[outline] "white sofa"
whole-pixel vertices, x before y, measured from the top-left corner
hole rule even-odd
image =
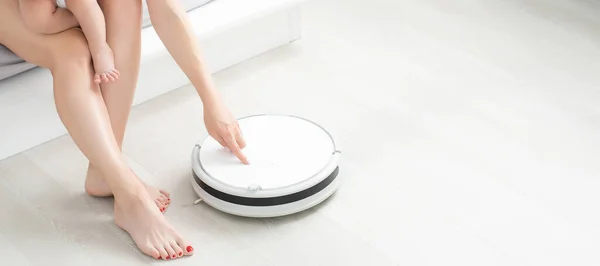
[[[300,16],[302,0],[215,0],[198,8],[190,9],[191,0],[180,0],[186,6],[194,27],[196,35],[199,39],[209,68],[213,73],[267,51],[300,38]],[[24,73],[0,81],[0,160],[16,154],[65,134],[66,130],[59,119],[54,107],[51,76],[46,69],[35,68]],[[187,77],[183,74],[170,57],[152,27],[143,28],[142,61],[139,83],[134,105],[144,102],[189,83]]]

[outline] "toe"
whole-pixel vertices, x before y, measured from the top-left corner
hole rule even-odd
[[[160,256],[161,256],[159,252],[154,246],[149,245],[147,246],[143,246],[145,247],[141,248],[141,251],[150,256],[156,259],[161,259]]]
[[[166,192],[168,191],[163,190],[159,190],[159,192],[163,195],[168,198],[170,197],[170,193]]]
[[[165,243],[165,249],[167,252],[170,258],[170,259],[174,259],[178,257],[176,252],[175,251],[171,246],[169,243]]]
[[[102,82],[100,81],[102,81],[100,76],[99,74],[95,74],[94,77],[94,82],[98,84]]]
[[[151,256],[156,259],[160,259],[158,260],[162,259],[160,253],[156,248],[151,248],[153,249],[151,253]]]
[[[114,69],[112,72],[116,77],[120,77],[120,72],[118,70]]]
[[[183,252],[182,248],[178,245],[177,244],[175,241],[170,242],[171,246],[175,252],[178,257],[179,257],[183,256]]]
[[[170,258],[170,256],[164,247],[157,247],[158,250],[160,254],[160,258],[164,259],[165,260],[171,259]]]
[[[116,81],[119,77],[119,75],[114,72],[116,71],[113,71],[109,73],[110,75],[113,79],[113,81]]]
[[[162,209],[166,209],[168,206],[168,204],[162,200],[157,198],[156,200],[155,198],[155,201],[158,207]]]
[[[165,205],[166,201],[163,197],[158,196],[155,200],[157,202],[162,205]]]
[[[107,83],[109,82],[109,80],[106,74],[105,73],[101,73],[103,74],[100,74],[100,76],[102,80],[102,82]]]
[[[160,211],[161,213],[165,211],[166,208],[164,204],[163,204],[157,200],[154,201],[156,205]]]
[[[159,197],[164,204],[168,205],[170,202],[170,198],[167,197],[161,194]]]
[[[194,253],[194,249],[186,240],[179,236],[177,236],[176,244],[182,249],[183,255],[187,255],[185,256],[191,255]]]
[[[115,80],[115,79],[112,75],[111,73],[107,73],[105,74],[108,79],[110,82],[114,82]]]
[[[194,250],[192,246],[191,245],[187,245],[186,248],[186,254],[184,255],[192,255],[194,252]]]

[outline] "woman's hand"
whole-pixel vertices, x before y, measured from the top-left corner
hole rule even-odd
[[[241,151],[246,145],[237,121],[231,114],[223,104],[218,104],[211,107],[204,107],[204,122],[209,134],[224,147],[228,148],[242,163],[249,164],[248,160],[245,155]]]

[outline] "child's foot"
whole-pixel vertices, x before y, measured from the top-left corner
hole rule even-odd
[[[92,51],[92,55],[94,67],[96,72],[94,76],[94,82],[99,84],[100,83],[107,83],[116,81],[119,77],[120,73],[115,69],[114,62],[114,56],[112,50],[108,45],[109,44],[105,44],[100,46],[96,51]]]

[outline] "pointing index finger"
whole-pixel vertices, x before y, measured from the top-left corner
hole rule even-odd
[[[241,162],[245,164],[249,164],[247,157],[245,156],[238,145],[236,140],[235,139],[233,134],[231,133],[225,140],[229,149]]]

